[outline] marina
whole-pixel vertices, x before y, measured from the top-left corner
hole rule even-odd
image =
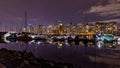
[[[0,68],[120,68],[120,0],[67,0],[0,0]]]

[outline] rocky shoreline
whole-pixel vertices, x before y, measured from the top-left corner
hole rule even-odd
[[[73,68],[73,65],[71,64],[65,63],[61,63],[47,60],[41,59],[36,58],[31,52],[27,53],[29,52],[23,51],[24,52],[18,51],[8,50],[4,48],[3,48],[1,49],[0,50],[0,68]]]

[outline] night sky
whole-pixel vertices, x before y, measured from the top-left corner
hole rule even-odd
[[[40,24],[41,25],[52,25],[56,23],[56,21],[60,20],[63,21],[64,24],[68,24],[70,21],[76,24],[78,23],[82,23],[88,21],[86,22],[103,21],[113,20],[119,22],[120,16],[120,0],[0,0],[0,24],[5,26],[9,26],[11,23],[13,27],[19,25],[17,26],[23,25],[24,19],[25,11],[27,11],[27,24],[31,24],[36,25]],[[87,19],[86,21],[84,20]]]

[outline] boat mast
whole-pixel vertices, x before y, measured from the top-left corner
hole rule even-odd
[[[27,30],[27,11],[25,11],[25,15],[24,22],[24,27],[23,31],[26,32]]]

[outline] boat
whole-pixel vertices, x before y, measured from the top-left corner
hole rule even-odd
[[[15,39],[17,39],[17,41],[21,41],[26,42],[34,40],[31,38],[33,37],[29,37],[29,34],[25,33],[23,33]]]
[[[109,34],[106,34],[102,36],[102,40],[104,43],[105,47],[115,48],[117,45],[114,39],[114,36]]]

